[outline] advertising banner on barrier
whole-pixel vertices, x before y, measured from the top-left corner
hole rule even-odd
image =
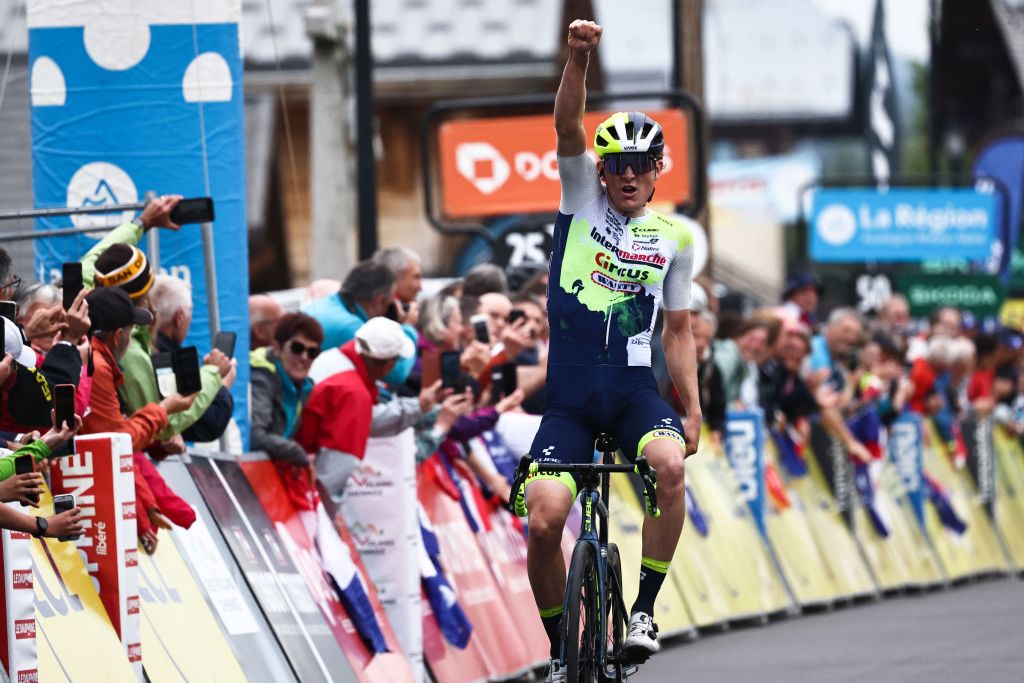
[[[397,683],[412,681],[412,673],[404,657],[373,588],[350,548],[339,538],[337,529],[325,512],[303,513],[311,516],[303,520],[293,506],[278,475],[276,467],[268,460],[243,462],[241,466],[274,529],[282,548],[296,565],[332,633],[346,655],[359,680],[368,683]]]
[[[502,600],[488,565],[457,499],[457,492],[445,491],[439,481],[440,473],[436,470],[441,466],[436,456],[421,466],[418,484],[418,497],[434,528],[441,550],[441,558],[447,577],[455,590],[457,597],[473,626],[473,632],[469,646],[479,648],[486,664],[489,677],[506,677],[527,669],[532,663],[517,630],[507,628],[514,622]]]
[[[765,502],[764,420],[763,411],[759,409],[751,411],[728,410],[726,416],[726,426],[725,447],[727,457],[732,467],[739,485],[741,498],[750,505],[754,519],[761,533],[766,535]]]
[[[139,560],[141,608],[144,618],[142,633],[145,670],[148,680],[154,683],[170,683],[182,680],[216,683],[223,681],[243,682],[247,679],[175,545],[169,533],[163,539],[152,556],[140,550]]]
[[[138,202],[147,191],[191,197],[211,196],[215,203],[215,267],[221,328],[237,332],[239,349],[248,349],[248,296],[245,149],[241,51],[238,26],[242,5],[236,0],[207,0],[198,4],[141,0],[100,6],[89,0],[27,0],[31,94],[33,189],[36,207],[79,207]],[[179,231],[158,230],[162,270],[191,282],[195,306],[188,343],[209,349],[210,336],[204,256],[200,226],[188,224]],[[62,262],[78,260],[103,234],[93,233],[36,241],[36,276],[49,283],[60,276]],[[132,212],[121,214],[95,214],[37,220],[37,230],[108,226],[131,220]],[[239,354],[238,377],[234,386],[235,418],[247,435],[248,355]]]
[[[994,426],[991,417],[982,417],[972,413],[961,421],[961,430],[967,453],[966,465],[974,481],[978,496],[984,505],[990,517],[994,517],[995,493],[995,447],[993,433]]]
[[[3,578],[3,588],[0,592],[0,607],[4,614],[3,631],[0,635],[0,657],[5,671],[11,681],[38,681],[38,671],[33,566],[29,534],[2,529],[0,537],[0,568]],[[17,504],[0,503],[18,509]]]
[[[831,188],[814,190],[809,227],[810,255],[815,262],[913,262],[954,257],[982,262],[989,257],[999,218],[998,197],[993,190],[984,191],[971,188],[890,188],[886,190],[871,188]]]
[[[831,434],[817,421],[812,421],[810,442],[811,447],[838,508],[848,526],[852,526],[852,497],[854,492],[852,467],[847,453],[840,440]]]
[[[324,680],[354,683],[357,679],[315,600],[307,588],[301,573],[282,548],[273,525],[269,520],[240,466],[232,460],[220,460],[193,454],[188,469],[222,532],[236,560],[253,590],[298,679],[302,681]]]
[[[556,212],[559,204],[560,186],[556,163],[555,140],[550,114],[448,121],[441,125],[439,132],[442,208],[444,214],[453,218],[488,216],[516,213]],[[646,112],[663,126],[665,142],[665,169],[659,182],[659,200],[682,204],[692,199],[688,155],[690,145],[688,120],[681,109]],[[584,114],[583,124],[588,132],[588,146],[592,148],[593,134],[598,124],[611,115],[613,111],[597,111]]]
[[[95,589],[80,552],[73,543],[46,539],[31,539],[31,550],[33,559],[36,627],[38,641],[47,645],[38,649],[38,681],[87,679],[131,683],[141,680],[130,662]],[[52,498],[47,494],[41,499],[39,514],[52,515]]]
[[[196,514],[196,521],[187,529],[175,528],[172,533],[174,541],[219,622],[222,631],[228,639],[248,681],[255,683],[274,683],[296,680],[284,652],[252,591],[253,587],[234,559],[224,537],[184,464],[178,456],[172,456],[157,463],[160,473],[175,492],[191,505]]]
[[[894,463],[904,490],[919,524],[924,528],[924,509],[925,493],[923,479],[921,445],[923,436],[920,416],[906,411],[891,425],[889,435],[889,456]]]
[[[403,651],[415,673],[423,671],[420,587],[418,565],[421,537],[417,516],[416,479],[416,445],[413,430],[409,429],[395,436],[369,438],[363,461],[347,482],[340,512],[346,523],[356,550],[374,585]]]
[[[140,677],[142,669],[139,600],[137,532],[133,457],[130,437],[126,434],[92,434],[75,438],[75,454],[55,460],[56,466],[51,469],[51,482],[54,495],[71,494],[82,511],[82,519],[86,532],[75,543],[98,590],[100,598]]]

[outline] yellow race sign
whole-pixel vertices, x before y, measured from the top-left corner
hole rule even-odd
[[[154,683],[187,681],[229,682],[246,680],[245,676],[193,577],[183,560],[170,534],[164,533],[155,554],[149,555],[140,547],[138,552],[140,576],[139,580],[142,620],[143,665],[148,679]]]
[[[73,543],[46,539],[32,539],[38,668],[39,681],[72,681],[135,682],[137,678],[86,570],[83,560]],[[42,501],[39,514],[52,515],[52,500],[47,493]]]

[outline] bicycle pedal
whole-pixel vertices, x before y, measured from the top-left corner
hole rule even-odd
[[[629,665],[624,665],[622,669],[622,678],[626,679],[639,672],[639,666],[636,664],[631,664]]]

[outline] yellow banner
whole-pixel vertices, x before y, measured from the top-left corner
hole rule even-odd
[[[138,552],[140,576],[139,581],[142,616],[143,665],[149,680],[155,683],[177,683],[182,680],[215,682],[230,681],[244,682],[246,678],[194,579],[184,562],[170,534],[164,532],[154,555],[150,556],[140,547]]]
[[[996,525],[1004,540],[1008,551],[1014,564],[1018,570],[1024,567],[1024,453],[1019,439],[1006,433],[1002,427],[997,426],[994,431],[996,467],[996,486],[995,519]]]
[[[611,480],[609,510],[610,531],[608,540],[618,545],[622,564],[623,591],[626,610],[630,609],[637,595],[642,547],[641,531],[645,516],[637,498],[634,494],[626,477],[612,475]],[[694,624],[673,577],[674,563],[656,601],[657,621],[661,632],[667,635],[694,631]]]
[[[61,680],[134,683],[136,677],[74,544],[53,539],[32,539],[32,547],[35,581],[38,663],[39,681],[57,681]],[[52,499],[48,492],[41,501],[39,515],[52,515]]]

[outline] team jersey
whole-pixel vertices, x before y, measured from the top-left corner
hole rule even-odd
[[[689,305],[693,255],[693,236],[687,220],[677,220],[649,210],[644,217],[628,218],[618,213],[610,204],[591,159],[585,153],[575,157],[558,157],[558,166],[562,187],[562,198],[554,228],[548,290],[548,313],[551,332],[549,363],[577,365],[651,366],[650,343],[661,304],[668,310],[687,310]]]

